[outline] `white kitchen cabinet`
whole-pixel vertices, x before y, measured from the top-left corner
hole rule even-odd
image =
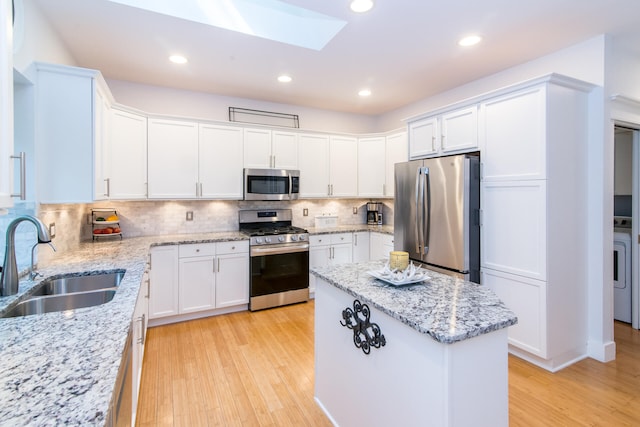
[[[175,199],[196,198],[198,193],[198,123],[194,122],[149,118],[148,123],[148,198],[153,199]]]
[[[384,197],[394,197],[395,191],[395,164],[408,161],[408,151],[407,134],[405,131],[386,136],[385,151],[385,174]]]
[[[313,134],[300,134],[299,141],[298,161],[300,172],[300,198],[316,198],[328,196],[329,180],[329,137],[325,135]]]
[[[151,248],[150,255],[150,260],[149,277],[150,281],[149,308],[149,318],[153,319],[170,316],[177,315],[178,313],[179,290],[178,285],[179,280],[178,245],[169,245],[167,246],[156,246]]]
[[[375,232],[370,232],[370,259],[373,260],[385,259],[389,259],[390,252],[394,250],[394,239],[393,235]]]
[[[553,372],[586,356],[587,330],[587,257],[584,249],[588,244],[585,232],[587,226],[585,214],[576,216],[574,212],[586,212],[588,196],[584,182],[588,175],[585,149],[588,127],[588,94],[592,86],[572,79],[552,75],[483,101],[485,133],[482,150],[483,176],[481,186],[481,264],[483,284],[491,287],[518,316],[518,325],[509,329],[510,352]]]
[[[146,199],[147,195],[147,117],[142,115],[115,108],[111,109],[110,134],[108,148],[109,155],[108,192],[109,198],[125,200]]]
[[[349,263],[353,261],[352,233],[340,233],[336,234],[331,234],[313,235],[309,236],[309,267],[312,268],[345,263]],[[315,275],[309,274],[309,289],[310,293],[315,292]]]
[[[107,86],[98,71],[52,64],[34,63],[32,70],[32,78],[36,86],[35,137],[37,196],[38,201],[42,203],[76,203],[91,202],[95,199],[104,197],[104,152],[108,104],[111,100]]]
[[[359,138],[357,154],[358,158],[357,166],[358,180],[358,197],[381,197],[385,196],[386,172],[386,161],[385,157],[386,151],[386,142],[385,137],[371,137],[367,138]]]
[[[545,122],[546,110],[546,87],[533,87],[486,101],[483,105],[485,126],[485,143],[482,154],[482,165],[483,181],[502,180],[544,179],[546,175],[545,157],[548,145],[546,139],[547,134],[551,135],[555,133],[554,129],[548,129]]]
[[[419,118],[409,122],[409,158],[414,159],[452,154],[471,151],[479,147],[479,121],[478,106],[474,105],[440,113],[432,116]]]
[[[198,244],[180,245],[179,250],[179,313],[182,314],[201,311],[215,308],[216,265],[215,252],[215,243],[208,243],[206,244]]]
[[[132,425],[135,425],[138,404],[142,370],[146,340],[147,325],[149,312],[149,297],[148,290],[149,280],[148,273],[144,273],[143,279],[136,303],[132,323],[132,412],[133,416]]]
[[[13,77],[13,43],[12,32],[5,28],[3,23],[3,31],[0,31],[0,92],[2,95],[0,98],[0,132],[0,208],[7,208],[13,206],[13,201],[11,196],[13,192],[13,176],[12,172],[13,168],[11,156],[14,154],[14,132]],[[5,23],[10,22],[12,14],[12,2],[3,2],[0,6],[0,22]]]
[[[370,257],[370,235],[369,231],[363,231],[359,232],[354,232],[353,235],[352,258],[352,262],[356,263],[369,261]]]
[[[240,305],[249,303],[249,257],[248,253],[249,249],[247,241],[234,241],[217,243],[217,257],[216,300],[215,304],[216,308],[221,308]]]
[[[111,108],[110,104],[106,95],[100,87],[98,87],[95,94],[94,105],[94,148],[93,159],[94,163],[93,170],[94,188],[93,192],[94,196],[94,200],[104,200],[109,199],[109,195],[110,153],[109,148],[110,142],[109,138],[110,134]]]
[[[241,200],[243,196],[243,176],[242,172],[243,162],[243,129],[235,127],[206,124],[200,123],[199,128],[199,154],[198,159],[199,197],[207,199],[230,199]]]
[[[276,131],[265,129],[256,129],[246,128],[244,131],[244,142],[245,146],[244,157],[244,167],[249,168],[263,168],[294,169],[298,168],[297,134],[292,132]]]
[[[329,179],[330,177],[329,196],[336,197],[355,197],[358,193],[358,142],[357,138],[340,136],[330,136],[330,159],[329,163],[330,167]]]

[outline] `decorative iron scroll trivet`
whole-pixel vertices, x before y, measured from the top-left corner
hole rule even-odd
[[[353,330],[353,340],[356,347],[361,349],[365,354],[369,354],[372,347],[379,348],[386,344],[386,340],[379,327],[376,323],[370,323],[370,310],[367,304],[363,304],[358,300],[354,300],[353,305],[353,309],[347,308],[342,311],[342,320],[340,322],[341,325]]]

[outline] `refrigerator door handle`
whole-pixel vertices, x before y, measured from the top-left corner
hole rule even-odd
[[[429,250],[430,234],[431,206],[431,200],[430,179],[429,168],[425,166],[424,171],[424,180],[423,199],[423,203],[427,203],[423,207],[423,219],[425,210],[426,212],[426,218],[423,223],[425,228],[423,242],[423,251],[422,255],[426,256]]]
[[[415,225],[416,247],[416,252],[420,255],[422,255],[422,238],[423,234],[422,230],[423,220],[422,222],[423,216],[422,208],[423,204],[422,200],[424,196],[424,192],[422,176],[422,167],[419,167],[416,172],[416,180],[415,205],[416,211],[415,222],[414,227]]]

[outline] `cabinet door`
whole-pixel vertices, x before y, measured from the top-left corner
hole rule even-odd
[[[386,136],[385,159],[385,176],[384,197],[394,197],[395,187],[395,163],[406,162],[408,159],[408,155],[407,132],[400,132],[402,133]]]
[[[343,264],[347,263],[351,263],[353,259],[352,256],[352,244],[337,244],[331,246],[331,255],[330,264],[333,265]]]
[[[437,142],[437,119],[434,117],[422,119],[409,123],[409,155],[410,159],[414,159],[426,157],[434,154],[438,151]]]
[[[327,197],[329,185],[329,140],[328,136],[320,135],[309,135],[301,134],[299,137],[299,151],[298,162],[300,170],[300,197],[307,198]]]
[[[94,155],[93,159],[94,163],[94,169],[93,173],[94,185],[93,196],[94,200],[104,200],[110,198],[110,182],[109,178],[110,172],[110,155],[109,148],[110,142],[109,138],[110,120],[111,115],[110,106],[106,98],[100,90],[96,90],[94,102]]]
[[[219,308],[244,304],[249,304],[249,256],[247,252],[244,254],[238,254],[218,255],[217,259],[218,263],[217,270],[215,304],[216,308]]]
[[[506,272],[539,280],[546,280],[546,181],[517,181],[511,182],[503,181],[501,182],[483,182],[481,195],[482,227],[481,267]]]
[[[241,200],[243,196],[243,176],[242,172],[243,162],[243,132],[241,128],[200,124],[199,129],[199,180],[200,184],[199,193],[200,198],[215,199],[232,199]]]
[[[4,31],[0,32],[0,87],[2,91],[2,95],[0,98],[0,132],[0,208],[8,208],[13,206],[13,201],[11,195],[13,192],[12,159],[10,158],[14,153],[14,141],[13,92],[11,91],[13,80],[13,55],[12,32],[8,30],[12,8],[10,2],[3,2],[0,6],[0,19],[3,24]]]
[[[109,176],[110,198],[115,199],[146,199],[147,192],[147,117],[119,110],[113,108],[111,120],[111,134],[109,142],[110,171]]]
[[[330,195],[336,197],[350,197],[357,196],[358,171],[357,168],[358,162],[357,139],[349,137],[340,137],[332,136],[330,140],[330,159],[329,163],[330,167]]]
[[[482,284],[493,290],[501,301],[518,316],[518,323],[510,327],[508,333],[510,343],[524,350],[544,358],[547,358],[546,289],[546,282],[539,281],[488,269],[482,269]]]
[[[174,315],[178,315],[178,305],[179,297],[178,288],[179,272],[178,259],[178,246],[173,245],[171,246],[158,246],[151,249],[150,277],[149,316],[151,319]]]
[[[310,245],[309,252],[309,268],[322,267],[329,265],[330,247],[329,245],[330,239],[327,234],[320,236],[310,236],[309,241]],[[310,293],[315,292],[315,276],[310,273],[309,282],[309,287]]]
[[[193,122],[153,119],[149,119],[148,134],[148,184],[149,198],[166,199],[195,198],[197,193],[198,175],[198,124]]]
[[[504,180],[545,179],[545,98],[543,89],[539,88],[521,92],[494,100],[483,104],[485,128],[484,152],[482,156],[484,180]]]
[[[260,129],[244,129],[244,168],[272,168],[273,163],[271,149],[271,140],[272,136],[270,130]]]
[[[298,169],[298,134],[293,132],[273,131],[272,134],[272,151],[274,167],[280,169]]]
[[[215,294],[216,278],[215,274],[217,259],[211,256],[179,258],[179,310],[181,314],[195,312],[215,308]]]
[[[359,232],[353,233],[353,247],[352,258],[353,262],[365,262],[370,260],[369,256],[370,240],[368,231]]]
[[[132,402],[133,406],[132,411],[134,422],[136,417],[139,392],[144,354],[149,307],[149,301],[146,287],[144,283],[148,278],[146,273],[143,277],[143,285],[140,290],[136,303],[132,324],[133,333],[132,348]]]
[[[389,258],[389,254],[393,249],[393,236],[385,234],[374,232],[370,232],[370,260],[376,260],[387,259]]]
[[[386,168],[385,153],[385,137],[376,137],[374,138],[360,138],[358,141],[358,149],[357,153],[358,159],[357,167],[358,177],[358,196],[363,197],[381,197],[385,195],[384,193],[386,180],[385,175]]]
[[[454,151],[466,150],[478,147],[478,107],[474,106],[442,115],[441,120],[441,148],[443,153],[456,152]]]

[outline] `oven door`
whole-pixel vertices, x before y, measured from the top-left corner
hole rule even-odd
[[[309,297],[309,244],[295,245],[287,244],[251,248],[250,278],[250,302],[249,309],[253,311],[273,307],[300,302],[307,301]]]

